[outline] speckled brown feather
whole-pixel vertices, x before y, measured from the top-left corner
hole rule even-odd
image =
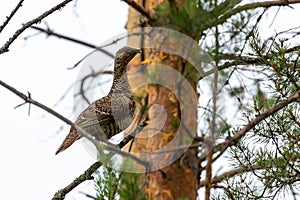
[[[84,129],[88,133],[94,136],[97,140],[102,141],[109,139],[113,136],[119,133],[123,130],[127,128],[130,124],[134,114],[135,108],[135,104],[132,98],[132,93],[128,81],[126,74],[126,67],[129,62],[136,54],[141,52],[141,50],[128,47],[123,47],[125,48],[120,49],[116,54],[114,70],[114,77],[112,87],[108,95],[94,102],[83,111],[80,114],[74,123]],[[56,152],[57,154],[63,151],[73,144],[77,140],[81,137],[75,128],[71,127],[69,134],[66,137],[61,145]]]

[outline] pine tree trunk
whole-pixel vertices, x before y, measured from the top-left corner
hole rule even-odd
[[[158,200],[187,198],[185,199],[196,199],[197,195],[199,175],[199,162],[197,156],[197,151],[194,149],[189,149],[172,163],[158,170],[147,173],[144,177],[146,182],[145,189],[148,199]],[[178,123],[182,122],[181,113],[189,109],[189,118],[184,120],[185,126],[191,127],[197,127],[197,105],[191,105],[188,99],[184,99],[184,90],[187,88],[180,88],[183,94],[176,98],[173,91],[165,87],[157,85],[149,85],[137,91],[138,95],[144,95],[146,91],[148,94],[148,104],[150,105],[154,103],[163,106],[166,113],[166,120],[161,130],[156,132],[154,136],[148,138],[138,139],[136,142],[137,146],[133,145],[131,152],[139,152],[141,147],[145,148],[149,151],[155,151],[167,145],[176,135],[178,128]],[[162,64],[170,67],[176,70],[180,73],[184,72],[185,62],[181,57],[174,55],[163,54],[156,51],[148,50],[144,50],[144,60],[148,59],[153,63]],[[132,8],[129,8],[128,22],[126,26],[127,30],[131,30],[135,28],[141,28],[144,17]],[[153,12],[156,5],[163,3],[163,0],[137,0],[136,2],[140,5],[144,6],[146,10]],[[158,116],[160,112],[160,107],[152,107],[149,112],[151,124],[160,124],[162,119]],[[128,46],[138,46],[141,41],[131,40],[129,37],[128,42]],[[138,74],[129,77],[133,86],[138,79]],[[196,95],[196,81],[190,80],[190,83],[194,91],[193,91]],[[173,2],[180,6],[184,1],[180,1]],[[168,40],[160,39],[167,42],[160,44],[168,46]],[[166,74],[160,74],[160,78],[166,78]],[[170,154],[165,154],[165,160],[169,155]],[[196,128],[192,130],[196,133]],[[140,133],[144,134],[148,133]]]

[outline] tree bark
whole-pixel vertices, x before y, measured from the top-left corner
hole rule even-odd
[[[179,91],[173,91],[163,86],[151,84],[137,91],[135,95],[145,96],[145,93],[148,93],[148,105],[159,105],[161,106],[152,106],[149,111],[150,123],[159,126],[163,120],[161,116],[162,107],[166,116],[164,124],[157,131],[149,133],[145,131],[139,134],[152,135],[147,138],[137,138],[130,152],[141,152],[141,149],[153,152],[162,148],[169,144],[172,139],[178,136],[178,127],[184,122],[184,126],[189,127],[194,131],[193,134],[196,134],[197,120],[197,105],[189,103],[189,99],[185,99],[185,90],[188,88],[178,88]],[[196,199],[199,185],[199,161],[197,155],[197,150],[193,149],[188,149],[177,159],[169,165],[157,170],[150,172],[146,172],[145,179],[145,189],[148,199],[158,200],[187,198],[190,199]],[[153,49],[144,49],[143,60],[150,60],[151,63],[160,64],[167,66],[177,71],[182,74],[186,65],[186,61],[179,56],[167,54]],[[143,26],[148,25],[143,16],[131,7],[129,10],[128,21],[126,25],[127,30],[131,30],[135,28],[140,28]],[[144,7],[150,12],[154,12],[155,6],[164,2],[163,0],[137,0],[136,2]],[[170,42],[166,36],[159,36],[167,38],[158,38],[162,42],[160,47],[168,47]],[[138,46],[143,41],[132,40],[128,38],[128,46]],[[130,76],[130,82],[133,86],[139,78],[138,74]],[[190,84],[196,95],[196,88],[197,82],[190,79]],[[188,119],[181,119],[182,115],[187,109],[190,113]],[[167,74],[158,74],[159,78],[168,78]],[[180,7],[185,2],[180,0],[175,2]],[[168,159],[170,154],[167,153],[162,156],[163,159]],[[152,70],[147,65],[146,70]]]

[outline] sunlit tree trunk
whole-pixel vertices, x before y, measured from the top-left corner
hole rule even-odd
[[[199,175],[199,162],[197,157],[197,153],[195,149],[188,149],[182,156],[169,165],[157,170],[141,175],[146,183],[144,188],[149,199],[178,199],[183,198],[192,199],[196,199],[197,195]],[[185,126],[192,127],[197,127],[197,104],[191,109],[189,99],[184,99],[184,93],[186,88],[181,88],[182,95],[176,98],[174,92],[165,87],[158,85],[148,85],[135,93],[144,96],[148,92],[148,105],[157,104],[163,107],[167,117],[160,131],[156,131],[154,135],[146,139],[137,139],[136,144],[138,145],[133,145],[131,152],[139,152],[141,147],[145,148],[149,151],[156,151],[169,143],[176,136],[181,120],[181,112],[186,110],[193,110],[189,114],[189,118],[184,120]],[[163,53],[150,49],[146,49],[143,56],[143,60],[147,60],[150,63],[161,64],[173,68],[182,74],[187,66],[184,60],[180,57],[176,55],[171,55]],[[129,7],[128,21],[126,27],[129,31],[135,28],[139,28],[146,25],[149,26],[146,19],[135,10]],[[162,108],[153,106],[149,109],[150,120],[153,125],[160,124],[162,119],[158,116]],[[163,3],[163,0],[138,0],[137,3],[144,6],[146,10],[153,12],[156,5]],[[128,38],[128,46],[138,46],[142,42]],[[189,80],[195,94],[196,92],[196,80]],[[133,86],[139,75],[137,74],[129,78]],[[168,39],[158,38],[165,42],[159,45],[168,45]],[[176,4],[180,5],[185,1],[176,1]],[[163,74],[158,74],[163,78],[168,78]],[[164,23],[160,25],[164,28]],[[195,135],[196,128],[193,129]],[[169,154],[166,154],[166,159]],[[133,62],[139,62],[137,60]]]

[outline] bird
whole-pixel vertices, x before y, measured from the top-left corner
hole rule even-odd
[[[109,93],[105,96],[95,101],[82,111],[75,122],[75,125],[79,126],[89,134],[93,136],[96,140],[105,142],[113,136],[126,129],[130,124],[134,115],[136,107],[126,73],[127,71],[127,65],[137,54],[142,52],[141,49],[126,46],[116,52],[114,63],[114,73],[113,82]],[[55,154],[60,153],[68,148],[76,141],[82,137],[75,127],[72,126],[69,132]]]

